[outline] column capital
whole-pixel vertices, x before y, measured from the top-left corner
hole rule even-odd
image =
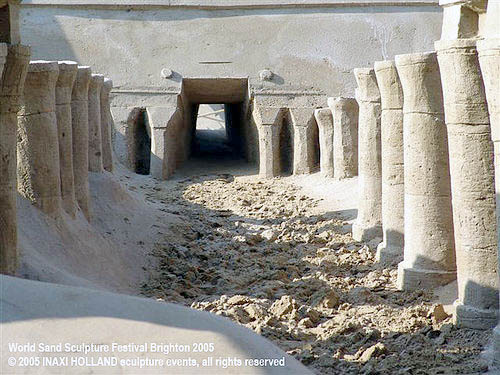
[[[289,108],[290,113],[293,126],[295,127],[297,126],[308,127],[315,121],[314,114],[315,108],[309,107],[297,107],[295,108]]]
[[[360,101],[373,102],[380,102],[381,98],[376,78],[374,69],[370,68],[356,68],[353,72],[358,86],[356,89],[356,95],[355,93],[356,100]]]
[[[148,117],[149,124],[151,129],[167,129],[172,123],[171,121],[178,110],[178,108],[169,106],[167,107],[147,107],[146,109]]]
[[[265,106],[257,105],[254,112],[254,118],[258,126],[271,125],[276,125],[278,124],[283,111],[282,107],[269,107]]]
[[[58,78],[56,84],[56,104],[67,104],[71,102],[71,98],[73,87],[77,73],[78,69],[78,63],[71,61],[58,61],[59,73]]]
[[[382,109],[402,109],[403,105],[403,93],[402,88],[396,67],[395,61],[389,60],[391,61],[379,61],[375,62],[374,67],[376,77],[381,96]]]
[[[88,66],[78,66],[77,74],[76,77],[72,92],[72,101],[88,101],[88,93],[91,76],[91,68]]]
[[[421,53],[398,55],[395,58],[398,74],[400,78],[404,93],[404,103],[403,108],[405,113],[423,113],[440,115],[444,115],[441,81],[436,52]]]

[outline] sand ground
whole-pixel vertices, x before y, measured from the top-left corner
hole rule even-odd
[[[378,240],[367,243],[354,242],[350,234],[351,225],[356,216],[356,178],[339,181],[324,178],[318,173],[308,176],[291,176],[266,180],[258,178],[256,169],[240,160],[204,158],[188,161],[169,181],[157,181],[149,177],[133,174],[117,164],[115,174],[90,174],[93,219],[89,225],[81,214],[74,220],[67,217],[57,221],[47,218],[23,199],[19,197],[20,227],[19,239],[22,258],[21,276],[30,279],[147,297],[167,306],[172,302],[228,318],[266,338],[318,374],[480,374],[488,370],[480,354],[486,347],[491,333],[456,328],[452,325],[449,308],[457,288],[453,285],[438,291],[433,295],[422,291],[402,292],[395,287],[397,258],[392,266],[383,267],[375,263],[374,255]]]

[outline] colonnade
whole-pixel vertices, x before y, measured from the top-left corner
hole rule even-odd
[[[15,274],[18,266],[16,194],[21,194],[52,219],[61,220],[65,211],[73,220],[80,208],[87,220],[91,219],[88,171],[102,173],[113,169],[111,138],[112,121],[109,106],[109,93],[113,84],[100,75],[91,75],[91,68],[82,66],[72,61],[30,61],[30,48],[19,44],[13,45],[0,42],[0,174],[0,245],[1,273]]]
[[[481,1],[474,4],[458,1],[445,1],[442,37],[435,44],[436,52],[397,55],[394,61],[374,62],[374,76],[371,69],[355,69],[354,73],[359,86],[355,94],[360,107],[359,124],[359,201],[358,218],[353,228],[353,238],[367,240],[359,233],[375,226],[375,220],[368,224],[367,217],[372,218],[381,213],[383,240],[377,251],[378,261],[385,262],[402,258],[398,268],[398,287],[405,290],[421,289],[430,290],[457,280],[458,298],[455,303],[454,321],[458,326],[479,329],[490,329],[497,325],[499,314],[499,278],[498,274],[500,170],[500,31],[497,26],[500,15],[500,3],[489,1],[487,10]],[[500,326],[496,326],[493,337],[493,368],[500,367]],[[382,101],[381,127],[374,126],[380,119],[378,111],[365,109],[368,102],[373,107],[377,101],[377,89]],[[380,165],[376,160],[376,150],[381,150]],[[377,178],[382,169],[382,190]],[[373,91],[371,95],[361,95],[369,89]]]

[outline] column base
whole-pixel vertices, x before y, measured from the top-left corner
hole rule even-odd
[[[406,268],[404,262],[398,264],[398,270],[397,285],[400,290],[415,290],[419,289],[430,290],[448,284],[456,279],[456,272],[439,271],[411,268],[412,267]]]
[[[499,310],[485,310],[465,305],[455,300],[454,306],[455,304],[456,311],[453,317],[454,323],[459,327],[483,330],[491,329],[497,325],[499,316]],[[497,326],[497,335],[496,340],[500,339]]]
[[[366,242],[378,237],[382,238],[383,235],[381,226],[365,227],[362,226],[356,222],[352,226],[352,236],[355,241]]]
[[[386,265],[395,264],[401,262],[403,257],[403,248],[394,246],[387,246],[385,242],[383,242],[378,245],[376,255],[376,261],[382,264],[388,264]]]

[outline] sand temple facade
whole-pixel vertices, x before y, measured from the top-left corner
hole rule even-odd
[[[271,221],[265,196],[257,205],[233,193],[224,199],[238,199],[238,214],[211,207],[214,197],[195,200],[196,205],[206,204],[240,232],[225,242],[257,247],[269,240],[279,252],[295,251],[296,259],[283,260],[274,272],[281,279],[258,293],[260,299],[278,300],[252,309],[244,292],[224,300],[240,324],[251,324],[269,310],[277,321],[297,320],[296,329],[311,329],[354,305],[348,293],[322,292],[330,280],[319,276],[307,309],[285,294],[277,296],[276,288],[302,280],[300,261],[326,267],[332,272],[343,272],[338,259],[354,256],[346,243],[336,239],[345,234],[359,255],[369,251],[373,264],[359,266],[384,271],[401,293],[431,294],[446,288],[456,297],[438,320],[435,305],[429,319],[437,336],[437,324],[451,316],[454,328],[493,333],[483,347],[491,372],[500,371],[499,281],[500,196],[500,4],[494,0],[351,0],[295,1],[279,0],[122,1],[0,0],[0,249],[2,274],[20,276],[27,274],[24,248],[17,243],[29,226],[18,226],[18,218],[39,228],[46,220],[48,231],[88,234],[101,225],[103,243],[111,242],[119,225],[130,225],[138,192],[146,185],[154,190],[140,198],[150,203],[165,189],[172,196],[176,193],[166,185],[193,157],[240,160],[253,168],[259,185],[311,179],[315,194],[327,188],[332,196],[355,196],[355,214],[340,225],[334,221],[350,210],[305,217],[306,208],[287,209],[288,200],[312,204],[308,197],[283,196],[276,210],[281,227],[255,234]],[[193,223],[207,213],[179,219],[194,206],[189,192],[175,199],[161,196],[161,216],[143,216],[153,234],[163,236],[177,224],[185,238],[175,246],[157,242],[150,247],[189,257],[191,242],[203,238]],[[349,354],[340,349],[331,358],[365,363],[389,353],[388,347],[378,343]],[[285,241],[288,219],[296,214],[301,225],[313,220],[331,221],[306,236],[298,229]],[[52,282],[63,274],[70,285],[80,285],[81,277],[57,272],[57,261],[38,272]],[[108,191],[118,192],[115,198],[126,207],[104,225],[103,210],[113,210],[113,203],[99,196]],[[174,257],[158,262],[135,264],[140,274],[149,267],[168,268]],[[327,260],[313,261],[300,251],[311,243]],[[228,232],[214,218],[208,239]],[[199,290],[216,290],[217,276],[207,276]],[[243,226],[244,208],[258,210],[251,225]],[[202,266],[181,273],[194,285]],[[117,252],[109,264],[120,269],[126,262]],[[122,232],[120,246],[129,246],[132,229]],[[226,173],[217,175],[211,183],[232,184]],[[107,272],[106,266],[88,271],[89,280]],[[166,225],[158,225],[164,212],[177,217]],[[130,186],[135,175],[141,175],[140,188]],[[302,365],[291,360],[293,371],[307,371]],[[26,220],[28,206],[40,215]],[[105,256],[89,250],[86,259]],[[218,256],[202,255],[200,264]],[[26,236],[32,244],[46,239]],[[343,282],[355,284],[354,277],[345,276]],[[164,271],[173,281],[182,276]],[[208,310],[214,313],[219,306],[214,301]],[[142,252],[146,242],[134,240]],[[175,295],[194,297],[182,289]],[[193,306],[205,306],[206,301],[194,301]],[[67,230],[77,221],[80,230]],[[324,317],[317,310],[332,309]],[[80,239],[77,245],[92,247]],[[367,297],[365,305],[377,304]],[[251,226],[251,236],[242,230]],[[255,331],[267,333],[260,325]],[[305,365],[310,359],[299,357]]]

